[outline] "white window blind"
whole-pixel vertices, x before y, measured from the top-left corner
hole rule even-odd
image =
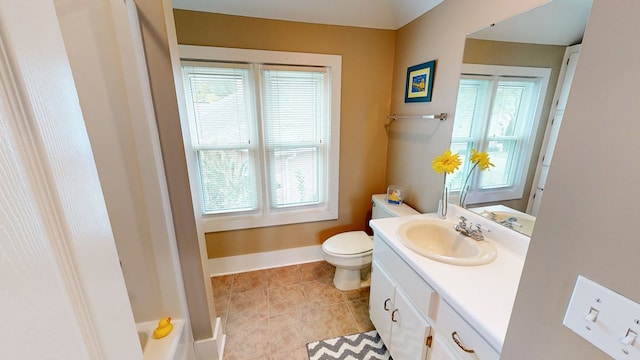
[[[521,161],[523,157],[521,151],[532,135],[536,102],[538,96],[536,83],[540,80],[532,79],[509,80],[501,79],[497,81],[497,87],[495,91],[492,109],[487,125],[485,149],[495,165],[495,170],[481,172],[478,188],[483,189],[488,189],[512,186],[522,179],[520,175],[525,169],[521,169]]]
[[[206,66],[184,64],[183,69],[184,82],[190,121],[190,132],[194,149],[197,153],[198,167],[200,178],[203,212],[210,213],[256,210],[258,206],[257,168],[256,163],[256,138],[254,128],[255,118],[252,102],[250,74],[248,66],[232,67],[213,63]]]
[[[317,204],[323,200],[322,191],[326,186],[325,182],[327,169],[326,162],[327,124],[326,99],[327,86],[326,70],[294,69],[269,66],[261,69],[262,89],[262,112],[267,166],[269,175],[271,206],[277,208],[281,207]]]
[[[191,191],[200,195],[204,232],[211,232],[338,219],[341,74],[341,57],[337,55],[285,52],[180,45],[185,98],[188,117],[180,122],[189,128],[189,138],[184,141],[191,144],[188,160],[190,177],[200,185]]]
[[[514,76],[502,74],[462,74],[459,86],[456,115],[452,136],[451,151],[460,154],[462,165],[447,181],[449,188],[455,191],[460,191],[464,180],[472,167],[468,160],[472,149],[487,152],[494,166],[487,171],[475,172],[471,180],[469,197],[470,203],[511,199],[522,196],[523,185],[531,155],[535,132],[544,96],[542,89],[546,87],[547,80],[544,76]],[[499,69],[508,73],[510,67],[501,67]],[[520,75],[528,68],[517,68]],[[482,68],[482,65],[476,65],[474,69]],[[487,66],[491,71],[496,67]]]
[[[455,115],[454,128],[452,134],[451,151],[460,155],[462,164],[458,171],[447,177],[448,186],[453,191],[460,191],[465,177],[471,169],[468,159],[472,148],[478,149],[481,143],[482,129],[483,118],[487,112],[487,102],[483,100],[488,97],[489,87],[491,83],[485,79],[462,79],[460,82]]]

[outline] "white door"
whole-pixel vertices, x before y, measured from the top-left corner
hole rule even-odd
[[[141,359],[142,355],[136,334],[135,327],[92,154],[52,0],[0,1],[0,149],[0,319],[0,354],[3,359]]]
[[[579,47],[575,50],[570,52],[566,64],[566,70],[564,80],[562,84],[557,104],[555,115],[552,120],[551,129],[550,127],[548,141],[544,153],[542,163],[543,165],[550,166],[555,148],[565,109],[572,83],[580,53],[579,52]]]
[[[565,109],[579,57],[581,45],[575,45],[567,48],[561,73],[556,87],[557,97],[555,104],[551,111],[551,120],[547,127],[536,174],[527,209],[528,214],[536,216],[541,203],[548,172],[549,172],[558,136],[561,126]]]

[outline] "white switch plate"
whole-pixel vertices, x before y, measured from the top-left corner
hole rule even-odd
[[[640,304],[629,299],[582,276],[578,276],[563,322],[564,325],[607,354],[615,359],[640,359],[640,338],[635,339],[631,344],[627,345],[621,341],[626,338],[629,343],[628,334],[640,334]]]

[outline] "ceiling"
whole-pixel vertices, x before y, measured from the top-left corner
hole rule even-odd
[[[173,0],[174,8],[260,18],[324,24],[396,30],[410,22],[442,2],[444,0],[325,0],[321,1],[301,0]]]
[[[405,25],[445,0],[326,0],[322,1],[296,0],[173,0],[174,8],[260,18],[324,24],[395,30]],[[545,5],[498,23],[493,26],[474,33],[469,37],[481,39],[557,45],[572,45],[581,41],[593,0],[554,0]]]
[[[549,3],[521,14],[499,22],[489,27],[469,35],[470,38],[490,40],[567,46],[576,44],[581,42],[588,19],[593,0],[555,0]]]

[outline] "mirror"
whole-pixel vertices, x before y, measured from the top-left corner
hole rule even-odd
[[[530,237],[534,227],[536,218],[533,216],[508,207],[503,205],[492,205],[488,206],[483,206],[467,209],[508,228]]]
[[[546,93],[540,106],[539,121],[525,132],[529,137],[530,155],[522,155],[530,160],[524,162],[523,169],[518,177],[523,194],[514,199],[495,201],[479,198],[468,202],[467,208],[523,234],[530,236],[534,226],[537,209],[530,195],[532,191],[537,198],[537,204],[541,198],[547,171],[550,165],[550,155],[544,167],[540,154],[550,154],[555,144],[554,130],[547,124],[559,117],[559,121],[554,120],[555,128],[559,128],[562,114],[558,115],[561,106],[555,101],[561,91],[557,84],[562,84],[565,77],[571,79],[572,74],[568,66],[562,66],[568,53],[567,47],[581,43],[593,0],[555,0],[540,7],[492,25],[467,36],[463,59],[464,64],[475,64],[543,68],[551,68],[551,74],[548,81]],[[458,97],[458,107],[455,114],[453,136],[456,137],[456,129],[469,119],[463,119],[461,90]],[[487,134],[485,138],[487,143],[505,147],[506,142],[495,141]],[[511,123],[503,121],[502,128],[508,128]],[[485,151],[492,152],[490,144]],[[491,109],[498,105],[493,104],[487,106]],[[566,88],[565,93],[570,87],[570,79]],[[496,157],[496,163],[502,160]]]

